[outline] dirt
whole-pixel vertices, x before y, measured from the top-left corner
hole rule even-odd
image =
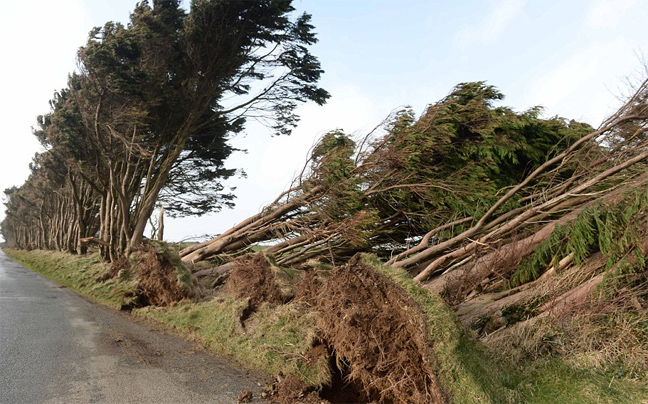
[[[239,404],[252,402],[254,395],[253,397],[253,392],[249,390],[246,390],[242,392],[238,395],[237,402]]]
[[[325,281],[318,275],[318,271],[314,269],[302,269],[303,274],[301,280],[296,284],[295,289],[296,289],[294,298],[297,300],[302,300],[307,302],[310,304],[314,304],[316,297],[321,290]]]
[[[320,313],[319,326],[323,338],[335,354],[336,368],[343,370],[343,377],[346,381],[356,383],[361,387],[365,402],[373,401],[379,403],[444,403],[443,396],[430,362],[426,327],[420,307],[398,286],[355,257],[345,266],[336,268],[317,296],[315,309]]]
[[[316,364],[321,357],[328,358],[330,355],[328,351],[328,347],[322,343],[318,343],[309,350],[309,351],[304,354],[305,359],[307,364],[312,365]]]
[[[158,306],[166,306],[179,301],[188,297],[187,292],[182,287],[179,282],[176,268],[163,253],[159,253],[152,249],[147,250],[139,264],[137,294],[141,298],[143,298],[149,305]]]
[[[129,269],[129,262],[127,257],[121,257],[112,262],[107,272],[100,276],[97,280],[97,282],[103,282],[114,277],[118,276],[120,271]]]
[[[274,404],[331,404],[326,399],[322,399],[318,393],[304,384],[301,380],[292,375],[285,376],[281,373],[275,377],[274,381],[266,386],[265,390],[260,393],[260,397],[268,400]]]
[[[276,304],[284,303],[286,299],[282,294],[270,265],[264,254],[260,252],[253,255],[243,257],[236,262],[236,266],[229,276],[227,287],[230,292],[236,297],[242,299],[248,299],[250,311],[255,311],[261,303],[266,302]]]

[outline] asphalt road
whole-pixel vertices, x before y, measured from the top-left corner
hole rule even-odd
[[[230,403],[236,403],[237,396],[243,390],[259,391],[262,380],[246,373],[227,361],[213,357],[194,345],[158,329],[152,324],[95,304],[52,282],[10,259],[0,249],[0,403]]]

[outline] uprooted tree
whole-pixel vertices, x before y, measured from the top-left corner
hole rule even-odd
[[[279,263],[296,264],[314,258],[335,262],[343,261],[359,251],[369,251],[394,262],[410,258],[407,267],[416,263],[411,257],[422,248],[407,248],[410,243],[420,240],[422,244],[454,236],[473,227],[478,221],[500,216],[503,211],[524,206],[524,201],[509,199],[492,208],[501,197],[501,190],[517,185],[544,163],[547,156],[553,157],[592,131],[588,125],[558,118],[540,119],[538,107],[522,113],[493,105],[503,97],[494,87],[479,82],[459,84],[451,94],[432,106],[416,121],[411,110],[399,111],[387,120],[382,134],[379,128],[357,142],[338,130],[326,134],[313,149],[306,168],[290,189],[258,214],[244,221],[212,240],[188,248],[181,252],[186,262],[196,262],[215,255],[226,260],[254,242],[272,242],[267,252],[276,254]],[[566,167],[554,181],[562,179],[569,175]]]
[[[371,252],[395,267],[404,268],[416,279],[444,294],[449,303],[457,305],[476,294],[488,292],[495,308],[502,297],[509,303],[529,297],[526,291],[538,278],[580,265],[597,254],[603,256],[602,264],[588,273],[601,282],[603,267],[615,274],[642,273],[647,236],[645,229],[646,174],[648,105],[648,85],[645,81],[617,112],[596,129],[581,123],[560,118],[542,119],[538,107],[521,113],[494,104],[503,97],[495,88],[480,82],[459,84],[447,97],[432,105],[417,120],[409,109],[394,114],[382,126],[357,141],[339,131],[329,132],[314,146],[306,166],[291,188],[258,213],[211,240],[180,251],[185,263],[213,262],[210,270],[201,265],[200,276],[223,275],[231,266],[229,262],[255,244],[266,243],[265,253],[273,255],[279,265],[299,267],[311,261],[340,264],[358,252]]]
[[[234,150],[227,140],[244,129],[246,118],[251,116],[268,124],[276,134],[289,134],[298,120],[295,110],[299,103],[310,101],[323,104],[330,95],[316,85],[322,72],[318,61],[306,48],[316,41],[308,13],[292,18],[292,0],[235,1],[205,0],[193,1],[187,13],[177,0],[155,0],[138,2],[127,26],[111,22],[91,31],[88,42],[78,52],[79,72],[69,76],[68,87],[56,93],[49,114],[39,117],[35,134],[46,149],[38,161],[56,162],[55,166],[35,163],[32,176],[23,187],[8,191],[8,212],[3,228],[4,239],[18,247],[55,248],[83,252],[81,240],[97,233],[104,258],[112,260],[134,249],[141,243],[146,225],[156,205],[163,204],[172,215],[197,215],[232,204],[233,195],[219,181],[235,174],[235,170],[225,168],[224,161]],[[30,210],[29,218],[14,214],[26,209]]]

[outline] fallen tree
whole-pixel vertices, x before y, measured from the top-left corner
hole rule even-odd
[[[642,123],[648,115],[645,102],[646,90],[645,82],[627,103],[597,130],[576,122],[559,119],[541,120],[536,109],[518,115],[508,109],[491,105],[502,95],[482,83],[467,83],[459,86],[447,97],[435,104],[416,122],[410,110],[397,113],[382,127],[386,132],[378,137],[375,130],[357,143],[340,131],[328,133],[313,150],[307,166],[292,187],[261,212],[213,239],[180,251],[184,261],[194,263],[214,256],[225,263],[254,243],[269,243],[268,252],[276,255],[279,263],[295,266],[313,258],[334,263],[344,261],[359,251],[373,252],[387,259],[389,264],[407,269],[420,281],[462,265],[469,259],[508,239],[526,237],[538,231],[543,223],[557,220],[620,188],[627,187],[631,178],[639,174],[648,155]]]
[[[313,149],[306,166],[291,188],[260,212],[213,239],[181,251],[184,262],[193,263],[213,257],[225,263],[254,243],[266,242],[280,264],[298,265],[314,258],[334,264],[345,261],[358,252],[372,252],[386,259],[395,255],[404,259],[418,250],[408,248],[413,241],[422,238],[423,243],[458,234],[463,230],[474,228],[473,222],[481,217],[484,224],[491,217],[500,218],[511,207],[522,207],[521,202],[505,200],[495,206],[502,188],[515,186],[532,169],[541,165],[544,155],[555,153],[555,148],[586,142],[582,136],[592,130],[587,125],[557,118],[545,120],[540,118],[538,108],[517,114],[508,108],[493,105],[503,97],[494,87],[479,83],[463,83],[444,99],[430,106],[424,115],[416,121],[411,109],[397,112],[376,129],[357,142],[339,130],[326,134]]]
[[[391,266],[405,269],[414,279],[440,294],[456,312],[463,323],[493,345],[523,337],[512,334],[516,324],[557,321],[566,316],[579,325],[586,316],[607,316],[604,321],[622,321],[600,307],[617,307],[632,318],[647,319],[648,297],[644,253],[648,247],[647,145],[648,83],[644,81],[618,111],[597,128],[560,118],[540,119],[539,108],[520,113],[493,104],[503,97],[493,87],[480,83],[463,83],[416,120],[411,110],[398,111],[368,135],[355,141],[339,130],[326,134],[311,152],[307,164],[290,189],[257,214],[215,238],[181,251],[184,263],[196,264],[197,275],[218,286],[233,267],[232,260],[260,244],[279,266],[300,268],[343,264],[358,252],[372,253]],[[605,335],[587,337],[594,342],[587,348],[574,345],[580,338],[570,331],[551,328],[549,333],[577,352],[589,352],[607,341]],[[648,357],[641,345],[647,338],[630,333],[629,344],[639,357]],[[586,333],[576,325],[573,332]],[[544,351],[542,345],[528,350]],[[502,338],[489,337],[496,331]]]

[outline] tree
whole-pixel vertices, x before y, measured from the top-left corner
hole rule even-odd
[[[261,212],[212,240],[183,250],[181,254],[186,262],[196,262],[214,255],[242,253],[250,243],[272,240],[277,242],[267,251],[278,254],[277,262],[281,264],[297,264],[312,258],[333,262],[343,261],[360,251],[368,251],[388,259],[409,249],[409,244],[434,237],[450,237],[470,227],[472,223],[483,217],[500,196],[501,190],[515,185],[549,156],[573,143],[592,129],[587,125],[558,118],[540,119],[538,107],[521,113],[494,104],[504,97],[496,88],[483,82],[458,84],[447,97],[429,106],[426,112],[417,120],[409,109],[398,112],[386,120],[382,137],[373,132],[356,143],[339,130],[326,134],[311,152],[308,167],[292,189]],[[508,210],[520,206],[518,201],[510,200],[488,215],[497,217]]]
[[[80,178],[100,195],[100,238],[108,245],[103,255],[112,259],[137,247],[141,241],[146,224],[158,202],[162,202],[172,215],[201,214],[232,203],[233,195],[225,190],[219,181],[234,174],[236,170],[224,168],[224,162],[234,150],[227,141],[245,128],[246,119],[252,118],[266,123],[277,134],[289,134],[298,121],[295,109],[301,102],[312,101],[322,105],[330,95],[316,85],[322,73],[319,62],[306,48],[316,41],[308,14],[291,19],[291,0],[228,1],[214,0],[194,0],[187,14],[176,0],[140,2],[132,13],[128,26],[110,22],[92,30],[88,42],[78,53],[80,72],[70,76],[67,88],[54,95],[51,114],[40,118],[39,139],[66,163],[76,178]]]
[[[25,183],[19,188],[14,187],[5,191],[6,199],[6,217],[2,225],[3,235],[10,246],[21,248],[29,248],[52,249],[83,253],[85,249],[80,240],[96,231],[98,227],[97,215],[98,209],[98,198],[86,184],[79,182],[51,150],[36,155],[30,166],[31,174]]]

